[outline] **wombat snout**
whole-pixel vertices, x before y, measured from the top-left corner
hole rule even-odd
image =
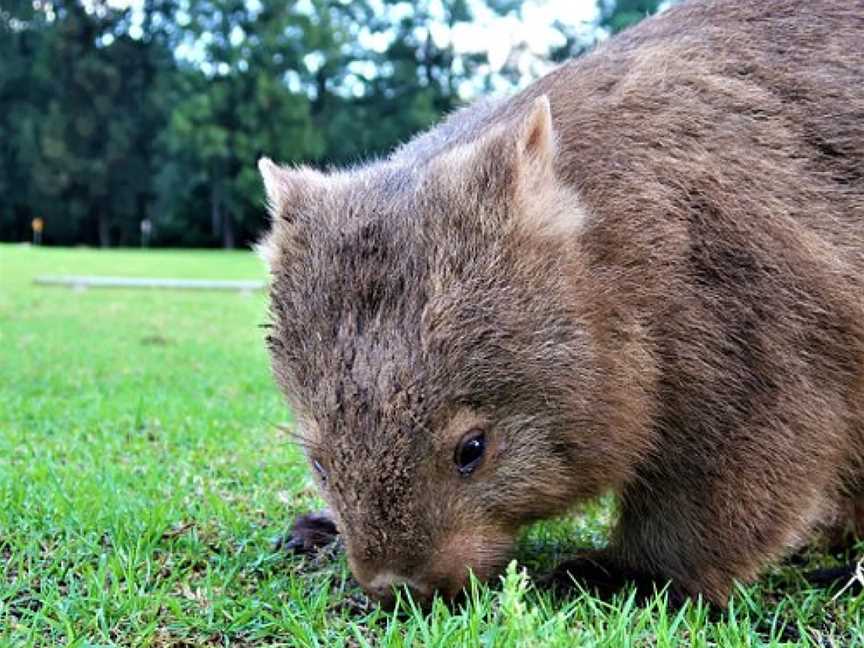
[[[418,603],[423,604],[430,602],[435,592],[433,588],[413,578],[407,578],[391,571],[385,569],[376,573],[368,583],[360,582],[365,592],[383,606],[392,608],[395,603],[397,591],[401,588],[406,588],[410,593],[413,600]]]
[[[449,565],[444,561],[437,562],[434,566],[408,566],[403,563],[401,568],[399,558],[371,562],[354,556],[349,548],[348,560],[352,572],[367,595],[385,607],[391,608],[395,605],[397,593],[404,590],[409,591],[413,601],[421,606],[429,605],[436,594],[449,601],[457,597],[467,584],[468,572],[464,565],[458,564]]]
[[[436,595],[447,601],[454,602],[460,599],[464,592],[472,574],[481,581],[488,580],[501,571],[511,554],[513,536],[502,530],[476,528],[469,531],[461,531],[445,535],[420,554],[395,552],[368,558],[362,546],[354,546],[350,538],[346,539],[349,566],[356,579],[369,596],[386,607],[394,605],[397,591],[403,587],[409,591],[414,602],[424,606],[432,601]],[[415,546],[407,541],[396,546]]]

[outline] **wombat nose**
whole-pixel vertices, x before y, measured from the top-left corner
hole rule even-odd
[[[383,607],[392,607],[395,603],[397,589],[401,587],[407,588],[415,602],[425,602],[430,598],[432,593],[431,589],[413,580],[388,571],[382,571],[375,575],[364,588],[370,596],[377,600]]]

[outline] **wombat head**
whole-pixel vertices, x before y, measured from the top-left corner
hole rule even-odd
[[[577,436],[590,416],[595,385],[591,342],[584,329],[574,288],[579,270],[573,261],[581,211],[574,195],[555,179],[555,135],[548,100],[542,96],[510,119],[423,159],[412,155],[410,146],[386,160],[354,170],[325,174],[305,168],[282,168],[265,159],[260,162],[273,220],[272,230],[260,247],[272,271],[270,348],[275,376],[293,408],[315,478],[343,533],[352,573],[372,596],[387,599],[394,584],[407,584],[419,597],[460,592],[471,569],[481,580],[495,573],[507,559],[517,529],[527,522],[563,511],[576,495],[596,492],[598,476],[592,473],[591,444]]]

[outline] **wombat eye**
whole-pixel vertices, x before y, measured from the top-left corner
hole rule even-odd
[[[313,459],[312,462],[313,468],[323,482],[327,480],[327,475],[326,471],[318,460]]]
[[[485,448],[485,436],[483,432],[474,430],[465,435],[456,449],[454,456],[454,460],[458,470],[462,475],[467,475],[474,471],[481,462]]]

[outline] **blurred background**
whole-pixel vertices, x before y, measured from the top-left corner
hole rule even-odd
[[[351,164],[382,153],[476,96],[506,94],[527,84],[564,59],[584,53],[597,42],[670,4],[659,0],[121,0],[0,0],[0,241],[36,241],[50,245],[197,247],[246,247],[259,236],[265,219],[255,161],[263,154],[283,162],[306,162],[322,167]]]

